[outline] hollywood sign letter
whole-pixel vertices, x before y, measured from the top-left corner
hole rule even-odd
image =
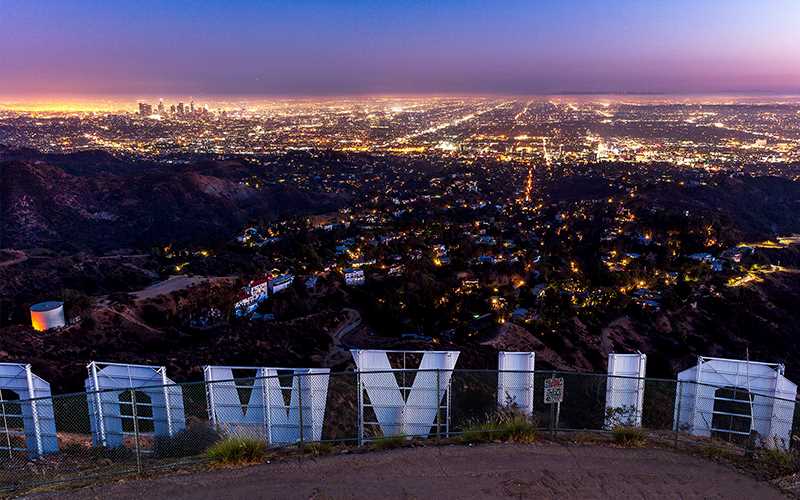
[[[359,376],[359,408],[362,424],[360,433],[363,440],[364,407],[366,406],[363,396],[364,390],[369,400],[369,406],[373,409],[377,422],[384,436],[428,436],[439,412],[442,399],[448,390],[453,370],[459,355],[459,351],[406,351],[352,350]],[[407,354],[423,354],[420,366],[412,370],[391,367],[388,353]],[[401,387],[397,382],[396,372],[413,372],[414,379],[411,387]]]
[[[606,409],[605,428],[610,429],[617,425],[641,427],[642,415],[643,411],[646,362],[646,355],[638,353],[634,354],[620,354],[610,353],[608,359],[608,373],[606,389]]]
[[[49,383],[32,373],[30,364],[0,363],[0,401],[5,438],[0,448],[8,452],[25,450],[30,458],[35,458],[44,454],[58,452],[58,447],[54,414]],[[24,449],[22,442],[16,443],[14,433],[21,431],[24,437]],[[15,430],[20,423],[22,430]]]
[[[263,439],[270,444],[289,444],[302,440],[317,441],[321,440],[326,405],[330,368],[287,368],[206,366],[204,370],[210,421],[218,428],[229,434],[246,435]],[[288,375],[291,379],[285,386],[280,375]]]
[[[140,434],[152,434],[156,436],[172,436],[185,428],[184,406],[182,389],[166,376],[166,371],[164,367],[142,365],[91,362],[87,367],[89,375],[85,382],[89,406],[90,422],[94,445],[112,448],[123,445],[124,436],[136,432]]]
[[[497,402],[499,407],[514,407],[526,415],[532,415],[534,399],[534,382],[535,352],[498,352],[498,381]]]

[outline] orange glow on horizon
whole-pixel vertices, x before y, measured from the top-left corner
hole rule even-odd
[[[743,94],[715,94],[675,95],[667,94],[650,96],[640,95],[595,94],[583,96],[540,95],[536,96],[512,95],[453,94],[439,93],[422,94],[372,94],[329,96],[207,95],[194,95],[195,103],[209,104],[216,108],[230,110],[238,110],[243,106],[283,106],[292,105],[351,102],[373,100],[378,102],[388,100],[395,101],[433,101],[447,99],[472,99],[530,98],[544,102],[563,99],[579,103],[608,101],[632,104],[660,103],[713,104],[757,103],[761,102],[800,103],[800,95],[778,94],[765,97]],[[27,113],[91,113],[136,112],[138,102],[157,103],[159,99],[169,102],[188,102],[193,98],[189,95],[96,95],[67,94],[63,95],[0,95],[0,111]]]
[[[48,99],[34,100],[6,100],[0,97],[0,110],[30,113],[83,113],[106,112],[135,111],[136,101],[82,100],[52,100]]]

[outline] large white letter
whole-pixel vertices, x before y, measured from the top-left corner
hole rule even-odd
[[[497,402],[499,407],[515,407],[528,416],[533,415],[534,395],[534,384],[535,352],[498,352],[498,379]]]

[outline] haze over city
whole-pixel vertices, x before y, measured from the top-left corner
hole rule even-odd
[[[2,0],[0,4],[1,96],[18,99],[96,96],[316,96],[376,94],[488,94],[631,93],[800,92],[800,51],[796,33],[800,4],[791,0],[641,2],[630,0],[600,1],[406,1],[402,2],[352,1],[193,1],[37,2]]]

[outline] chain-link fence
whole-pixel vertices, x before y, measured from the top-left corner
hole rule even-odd
[[[229,437],[259,440],[271,448],[329,442],[357,445],[387,438],[410,437],[455,437],[475,429],[501,411],[514,411],[543,432],[608,431],[618,426],[635,426],[670,439],[692,435],[721,439],[740,446],[768,446],[789,449],[798,420],[795,401],[771,397],[742,388],[722,387],[672,380],[551,371],[519,372],[484,370],[396,370],[377,372],[278,371],[271,375],[178,384],[139,386],[21,400],[8,391],[0,391],[0,485],[6,489],[185,465],[205,460],[207,448]],[[560,403],[545,404],[547,386],[560,388]]]

